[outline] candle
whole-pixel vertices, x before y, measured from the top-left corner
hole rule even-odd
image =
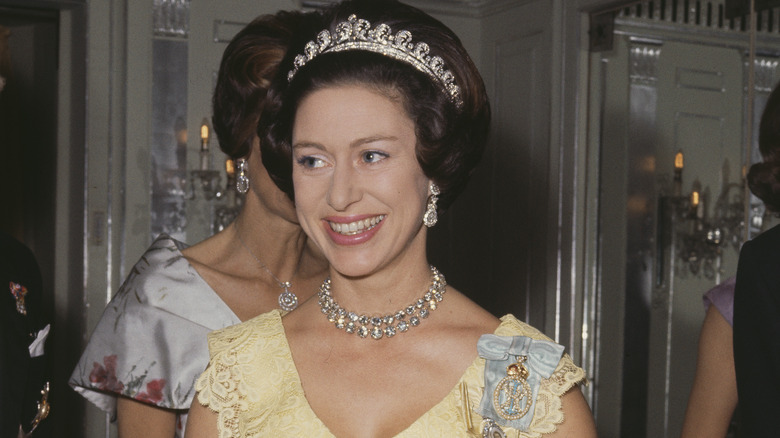
[[[200,169],[206,171],[204,170],[209,170],[210,159],[209,148],[209,133],[208,120],[204,117],[201,127],[201,139],[200,162]]]
[[[225,163],[225,167],[226,173],[231,179],[234,176],[235,172],[235,164],[233,160],[231,159],[227,159]]]
[[[209,129],[208,122],[206,118],[204,118],[202,123],[201,130],[201,149],[204,150],[208,150],[209,148]]]
[[[674,162],[674,191],[673,195],[678,198],[681,194],[682,172],[684,165],[684,158],[683,154],[680,149],[675,155]]]

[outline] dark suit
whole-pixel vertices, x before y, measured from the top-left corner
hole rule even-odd
[[[38,333],[46,324],[42,314],[41,298],[42,286],[41,275],[36,260],[28,248],[7,234],[0,232],[0,437],[16,437],[20,424],[27,432],[37,411],[36,402],[41,400],[41,390],[45,383],[45,356],[31,357],[29,347]],[[32,436],[40,437],[46,427],[40,427]]]
[[[778,421],[780,414],[780,226],[776,226],[743,245],[739,259],[735,294],[733,331],[734,355],[739,403],[741,437],[780,437]]]

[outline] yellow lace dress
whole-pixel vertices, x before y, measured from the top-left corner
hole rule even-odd
[[[209,366],[196,383],[199,402],[218,413],[218,428],[221,438],[236,437],[265,437],[288,436],[315,438],[335,437],[311,409],[305,397],[282,326],[281,313],[277,310],[259,316],[246,322],[211,333],[208,338],[211,357]],[[475,411],[483,395],[485,359],[477,357],[446,397],[396,437],[402,438],[439,437],[482,437],[483,418]],[[585,380],[584,371],[575,365],[568,355],[563,355],[551,377],[542,380],[537,396],[533,417],[529,430],[524,432],[506,427],[502,428],[508,437],[538,437],[554,431],[557,425],[563,422],[560,397],[573,386]],[[550,340],[545,335],[511,315],[501,317],[501,323],[494,334],[501,336],[526,336],[533,339]]]

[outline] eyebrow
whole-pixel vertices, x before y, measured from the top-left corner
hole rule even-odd
[[[305,142],[300,142],[292,145],[292,150],[309,147],[314,148],[321,150],[325,150],[324,146],[318,143],[311,142],[307,142],[303,141]]]
[[[350,144],[350,149],[356,148],[362,145],[379,141],[397,141],[400,139],[396,136],[390,135],[377,135],[373,136],[365,137],[354,140]],[[326,150],[325,146],[319,143],[313,142],[304,141],[293,144],[291,149],[297,149],[306,147],[310,147],[321,150]]]

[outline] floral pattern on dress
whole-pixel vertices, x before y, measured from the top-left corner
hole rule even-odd
[[[89,381],[98,389],[111,392],[122,393],[124,388],[124,384],[118,380],[116,375],[117,361],[117,355],[111,355],[103,357],[103,366],[97,362],[93,362],[93,368],[89,376]]]
[[[116,413],[116,398],[121,395],[177,412],[177,436],[183,436],[186,414],[194,395],[194,381],[208,364],[207,332],[241,322],[238,318],[201,277],[180,252],[186,245],[162,234],[148,249],[133,267],[126,279],[105,309],[78,364],[72,373],[69,383],[75,390],[97,406],[112,415]]]
[[[163,393],[162,391],[166,384],[166,380],[161,378],[150,381],[146,385],[146,391],[138,394],[135,397],[137,400],[153,404],[159,403],[163,398]]]

